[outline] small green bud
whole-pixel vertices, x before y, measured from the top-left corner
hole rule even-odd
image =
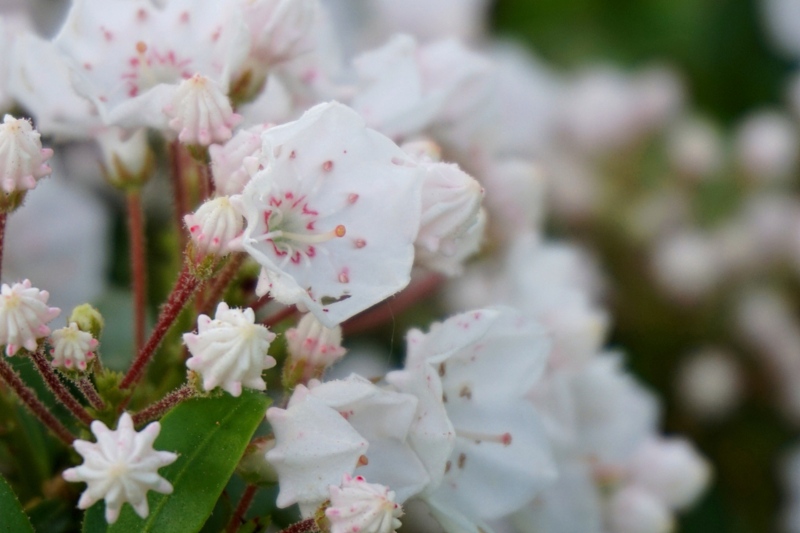
[[[102,333],[104,326],[104,319],[98,310],[89,304],[85,303],[74,308],[67,322],[70,323],[75,322],[80,330],[91,334],[95,339],[99,339]]]

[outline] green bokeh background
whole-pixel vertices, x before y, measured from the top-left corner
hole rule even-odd
[[[785,84],[796,68],[792,60],[779,54],[770,40],[761,13],[762,5],[753,0],[498,0],[492,12],[495,33],[524,41],[539,58],[564,71],[596,63],[610,63],[633,69],[661,62],[674,66],[684,78],[689,106],[730,127],[748,112],[762,107],[785,106]],[[682,516],[677,531],[688,533],[758,533],[778,530],[781,502],[780,467],[782,456],[797,440],[797,431],[778,414],[772,384],[745,346],[734,346],[746,370],[748,399],[731,420],[707,427],[683,415],[677,407],[672,383],[680,354],[724,335],[716,326],[730,310],[725,302],[712,302],[697,309],[675,310],[647,283],[632,281],[647,279],[643,258],[636,250],[619,246],[612,234],[606,238],[596,232],[591,238],[617,291],[612,307],[615,325],[611,343],[626,350],[630,367],[665,399],[665,428],[668,433],[686,433],[715,464],[715,484],[696,508]],[[797,282],[789,282],[784,290],[799,294]]]

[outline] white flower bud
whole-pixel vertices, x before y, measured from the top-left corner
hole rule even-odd
[[[230,140],[223,145],[211,145],[209,149],[213,178],[218,194],[230,195],[239,194],[243,191],[244,187],[250,179],[250,174],[246,169],[244,163],[245,158],[255,157],[260,154],[262,146],[261,133],[268,128],[263,125],[257,125],[252,127],[238,131]]]
[[[53,331],[51,338],[53,346],[51,353],[53,357],[52,365],[58,367],[64,367],[71,369],[76,366],[81,371],[85,370],[87,366],[87,361],[94,357],[94,352],[99,342],[89,333],[80,330],[76,322],[71,322],[69,326]]]
[[[694,301],[706,295],[717,286],[721,279],[721,259],[717,253],[712,241],[707,235],[699,232],[681,232],[667,236],[657,243],[653,258],[654,273],[658,282],[670,295],[682,300]]]
[[[50,293],[32,287],[30,281],[26,279],[21,283],[10,285],[3,283],[0,296],[0,345],[6,345],[5,352],[7,356],[13,356],[22,346],[29,351],[36,350],[38,343],[37,339],[50,335],[50,329],[45,325],[60,314],[60,309],[46,306]]]
[[[51,168],[44,163],[54,154],[51,148],[42,149],[39,132],[35,130],[27,119],[16,119],[7,113],[0,128],[0,186],[5,193],[34,189],[37,181],[51,173]]]
[[[106,175],[113,183],[125,184],[131,182],[141,183],[148,178],[149,172],[154,163],[152,153],[147,142],[147,131],[142,128],[127,136],[124,130],[117,128],[110,128],[96,136],[102,153],[104,170]]]
[[[798,135],[796,129],[789,118],[777,112],[763,111],[746,119],[737,132],[735,141],[737,157],[743,170],[753,179],[760,182],[782,181],[789,177],[797,166],[798,158]]]
[[[207,201],[201,205],[195,213],[187,214],[183,219],[190,232],[192,241],[198,250],[204,254],[213,254],[224,255],[232,251],[231,245],[235,239],[241,235],[244,225],[243,219],[230,202],[228,196],[222,196]]]
[[[169,123],[170,128],[179,133],[178,139],[185,144],[196,144],[204,146],[229,140],[232,135],[231,129],[241,121],[241,116],[233,112],[230,102],[220,86],[216,81],[196,73],[194,76],[181,82],[176,91],[171,105],[167,106],[164,110],[171,119]]]
[[[135,431],[131,415],[123,412],[116,430],[112,431],[102,422],[95,420],[91,425],[91,429],[97,439],[97,443],[81,440],[74,440],[73,447],[85,460],[80,466],[68,469],[63,472],[64,479],[71,482],[86,482],[87,486],[78,503],[79,509],[86,509],[101,499],[105,499],[105,518],[108,523],[115,523],[125,502],[129,502],[140,517],[145,518],[149,513],[147,491],[152,490],[164,494],[172,494],[173,486],[157,473],[158,469],[174,462],[178,455],[171,452],[154,450],[152,446],[161,429],[159,422],[153,422],[139,432]]]
[[[674,522],[672,515],[663,503],[646,491],[634,485],[630,485],[614,493],[609,503],[609,520],[612,533],[668,533],[674,530]]]
[[[275,366],[276,360],[267,354],[270,344],[276,336],[264,326],[256,323],[253,309],[230,309],[226,303],[222,302],[218,306],[213,320],[206,315],[199,315],[198,320],[198,334],[187,333],[182,336],[192,356],[186,363],[188,368],[201,374],[203,378],[203,386],[206,391],[220,386],[232,395],[237,397],[241,395],[242,386],[260,390],[266,390],[266,384],[261,377],[262,371]]]
[[[680,174],[696,179],[708,178],[719,171],[723,163],[724,151],[720,134],[713,124],[706,120],[698,118],[686,118],[677,123],[668,131],[667,144],[667,154],[671,164]]]
[[[318,377],[323,371],[342,357],[347,351],[341,346],[342,338],[341,327],[327,328],[312,314],[308,312],[299,322],[297,327],[289,329],[285,334],[292,363],[297,364],[302,362],[307,370],[307,378]]]
[[[691,414],[706,420],[719,420],[729,414],[738,404],[741,399],[743,388],[743,375],[740,367],[730,354],[724,351],[716,349],[708,349],[694,354],[683,363],[678,373],[677,382],[677,397],[683,405]]]
[[[650,440],[642,444],[634,455],[630,468],[631,482],[655,496],[671,509],[679,510],[693,504],[707,486],[711,476],[711,466],[694,448],[687,440],[675,438],[669,439]]]
[[[367,483],[363,476],[352,477],[345,474],[341,487],[330,486],[330,507],[326,509],[325,514],[331,524],[331,533],[350,533],[356,531],[363,533],[394,533],[401,525],[399,518],[403,514],[402,507],[394,501],[396,494],[384,485]]]

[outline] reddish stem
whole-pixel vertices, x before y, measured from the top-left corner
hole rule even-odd
[[[41,350],[31,353],[31,357],[37,369],[42,376],[46,384],[60,402],[67,407],[72,414],[81,422],[87,426],[91,424],[94,419],[86,410],[75,398],[60,379],[51,365],[47,360]]]
[[[262,307],[273,300],[269,293],[258,298],[248,306],[255,311],[257,311]]]
[[[105,403],[98,393],[94,386],[91,382],[88,377],[83,377],[75,382],[85,398],[89,401],[93,408],[99,411],[103,410],[105,407]]]
[[[5,232],[6,224],[8,213],[3,210],[0,214],[0,280],[2,275],[3,252],[4,248]]]
[[[183,216],[188,212],[188,202],[184,172],[185,167],[184,160],[184,149],[178,140],[174,140],[170,146],[171,179],[172,177],[175,214],[181,248],[185,247],[187,234],[184,230]]]
[[[4,358],[0,358],[0,378],[11,388],[26,407],[51,431],[63,442],[69,446],[76,438],[48,409],[27,386],[9,363]]]
[[[167,394],[167,395],[140,411],[132,415],[134,425],[138,426],[144,423],[158,418],[172,408],[182,402],[195,396],[195,389],[187,385],[183,385]]]
[[[144,343],[145,337],[146,289],[146,267],[145,234],[144,219],[140,191],[137,189],[127,192],[128,224],[130,243],[131,267],[134,301],[134,346],[136,354],[140,351]]]
[[[293,305],[285,308],[269,316],[260,323],[268,327],[272,327],[282,321],[294,316],[298,312],[296,306]]]
[[[184,266],[168,299],[162,308],[159,317],[147,342],[137,356],[119,386],[124,389],[134,386],[142,379],[146,368],[169,329],[202,282],[189,272],[188,268]]]
[[[314,518],[309,518],[296,523],[281,531],[280,533],[312,533],[320,531],[316,523]]]
[[[242,495],[240,500],[226,529],[226,533],[236,533],[241,525],[245,522],[245,515],[251,504],[258,489],[257,485],[248,485]]]
[[[393,297],[366,310],[343,323],[342,327],[344,335],[357,333],[371,329],[391,320],[395,315],[403,312],[421,300],[428,297],[444,282],[445,278],[438,274],[431,274],[426,277],[413,282],[405,289]]]
[[[225,291],[238,272],[246,256],[242,253],[237,253],[232,256],[219,274],[215,278],[214,285],[208,290],[206,295],[198,305],[197,308],[202,314],[208,314],[213,311],[214,306],[220,301]]]

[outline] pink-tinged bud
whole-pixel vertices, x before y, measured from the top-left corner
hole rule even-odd
[[[286,333],[290,362],[298,380],[306,384],[311,378],[319,378],[326,369],[345,355],[346,351],[342,346],[342,334],[341,327],[327,328],[312,314],[308,312],[299,322],[296,328],[289,329]]]
[[[169,123],[170,128],[179,133],[178,139],[182,144],[207,146],[213,143],[220,143],[228,141],[232,135],[232,128],[241,121],[241,116],[234,113],[229,100],[218,83],[211,79],[196,73],[194,76],[181,82],[175,94],[171,105],[167,106],[164,111],[171,119]]]
[[[232,195],[241,193],[251,176],[245,160],[258,162],[257,159],[261,152],[262,146],[261,134],[268,128],[264,125],[258,125],[253,127],[238,131],[230,140],[223,145],[213,145],[209,147],[214,183],[218,194]]]
[[[69,326],[53,331],[51,337],[53,348],[51,352],[53,358],[52,362],[53,366],[84,371],[87,367],[87,362],[95,357],[94,352],[98,345],[98,341],[89,333],[80,330],[76,322],[71,322]]]
[[[191,239],[197,250],[203,254],[211,254],[224,255],[232,251],[231,246],[242,233],[244,222],[242,217],[233,206],[227,196],[222,196],[207,201],[200,206],[196,212],[185,216],[184,221],[190,233]]]
[[[402,507],[394,501],[396,494],[384,485],[368,483],[363,476],[352,477],[346,474],[340,487],[330,486],[330,497],[331,505],[326,509],[325,514],[331,524],[331,533],[394,533],[401,525],[399,517],[403,515]]]
[[[26,279],[21,283],[16,283],[12,285],[3,284],[0,295],[0,345],[5,345],[5,352],[7,356],[13,356],[21,347],[31,352],[38,348],[38,339],[49,335],[50,331],[46,324],[55,318],[60,313],[60,309],[50,307],[46,304],[50,293],[32,287],[30,281]]]
[[[42,149],[39,132],[33,129],[30,121],[23,119],[16,119],[7,113],[0,128],[0,186],[6,194],[35,188],[37,181],[51,173],[51,168],[44,163],[54,154],[50,148]]]

